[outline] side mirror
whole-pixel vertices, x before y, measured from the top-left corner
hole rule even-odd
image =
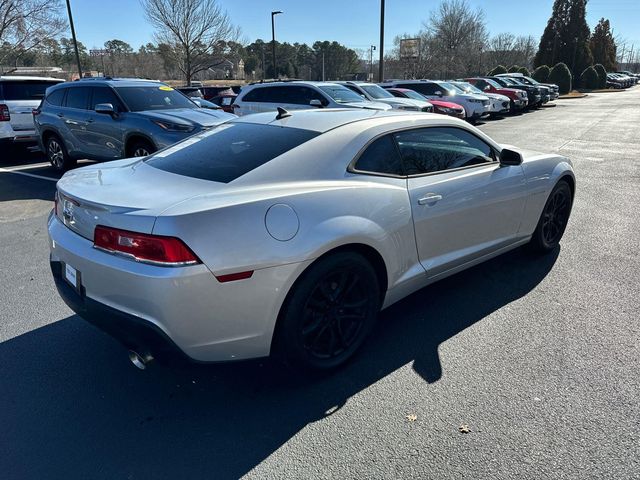
[[[110,103],[104,103],[102,104],[96,104],[95,108],[95,112],[101,114],[106,114],[111,116],[115,116],[116,112],[112,104]]]
[[[321,101],[317,99],[314,99],[310,101],[309,105],[314,107],[321,108],[323,107],[323,105]]]
[[[503,148],[500,153],[499,159],[500,165],[505,166],[516,166],[521,165],[523,160],[522,155],[518,152],[511,150],[507,148]]]
[[[488,85],[487,85],[482,89],[485,91],[489,91],[491,87]]]
[[[198,107],[202,108],[202,103],[198,100],[200,99],[194,98],[190,98],[192,102],[196,104]]]

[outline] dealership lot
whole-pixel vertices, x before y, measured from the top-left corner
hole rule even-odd
[[[46,222],[57,177],[38,154],[16,154],[0,162],[0,234],[1,250],[0,377],[0,476],[7,478],[66,478],[71,470],[77,478],[239,478],[310,478],[634,478],[640,468],[640,408],[636,397],[640,383],[638,247],[640,187],[640,86],[624,92],[596,94],[577,100],[560,100],[542,110],[485,123],[479,127],[498,141],[546,152],[558,152],[573,158],[578,184],[574,210],[559,252],[540,259],[518,250],[414,294],[384,312],[374,334],[355,361],[329,378],[297,380],[267,362],[170,370],[159,367],[142,372],[132,368],[120,346],[73,315],[56,294],[48,269]]]

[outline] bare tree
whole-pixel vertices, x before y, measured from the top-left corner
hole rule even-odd
[[[490,69],[498,65],[502,65],[508,67],[516,65],[523,67],[531,68],[533,63],[533,59],[537,50],[537,41],[531,36],[516,36],[510,33],[501,33],[490,39],[486,55],[486,63]]]
[[[162,52],[165,60],[180,71],[189,85],[194,75],[220,63],[226,41],[236,38],[239,34],[239,30],[234,28],[227,13],[218,5],[217,0],[141,0],[146,16],[156,29],[156,39],[160,45],[166,45]]]
[[[437,9],[431,13],[430,21],[424,24],[426,31],[426,43],[432,51],[433,57],[439,63],[438,70],[443,71],[445,76],[454,76],[474,73],[478,68],[480,53],[485,47],[488,37],[484,12],[480,9],[472,10],[467,0],[443,0]]]
[[[47,40],[55,38],[66,29],[66,23],[60,15],[60,0],[0,0],[0,44],[2,48],[0,52],[0,65],[7,57],[12,56],[16,59],[23,54],[31,51]]]

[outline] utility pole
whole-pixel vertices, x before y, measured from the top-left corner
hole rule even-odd
[[[277,77],[276,58],[275,32],[275,28],[274,19],[275,15],[283,13],[282,11],[273,11],[271,12],[272,34],[272,55],[274,79]]]
[[[325,53],[323,49],[322,54],[322,80],[324,83],[325,79]]]
[[[265,79],[265,58],[264,43],[262,46],[262,77],[261,79],[263,83]]]
[[[70,0],[66,0],[66,4],[68,13],[69,21],[75,53],[78,68],[79,78],[82,78],[82,71],[77,42],[70,3]]]
[[[373,45],[371,45],[370,48],[370,62],[369,81],[373,81],[373,51],[377,50],[375,49],[377,48]]]
[[[384,26],[385,4],[385,0],[381,0],[380,32],[379,53],[379,76],[378,81],[383,83],[384,79]]]

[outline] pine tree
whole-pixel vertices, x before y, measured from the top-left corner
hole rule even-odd
[[[601,18],[599,22],[595,27],[590,40],[590,47],[593,57],[593,62],[602,64],[607,71],[615,71],[617,66],[616,57],[617,48],[610,28],[610,23],[608,19]]]
[[[554,65],[560,62],[567,64],[576,76],[593,63],[592,57],[589,45],[590,31],[586,21],[586,8],[587,0],[555,0],[552,15],[549,20],[540,41],[539,49],[534,60],[534,66],[546,65]]]

